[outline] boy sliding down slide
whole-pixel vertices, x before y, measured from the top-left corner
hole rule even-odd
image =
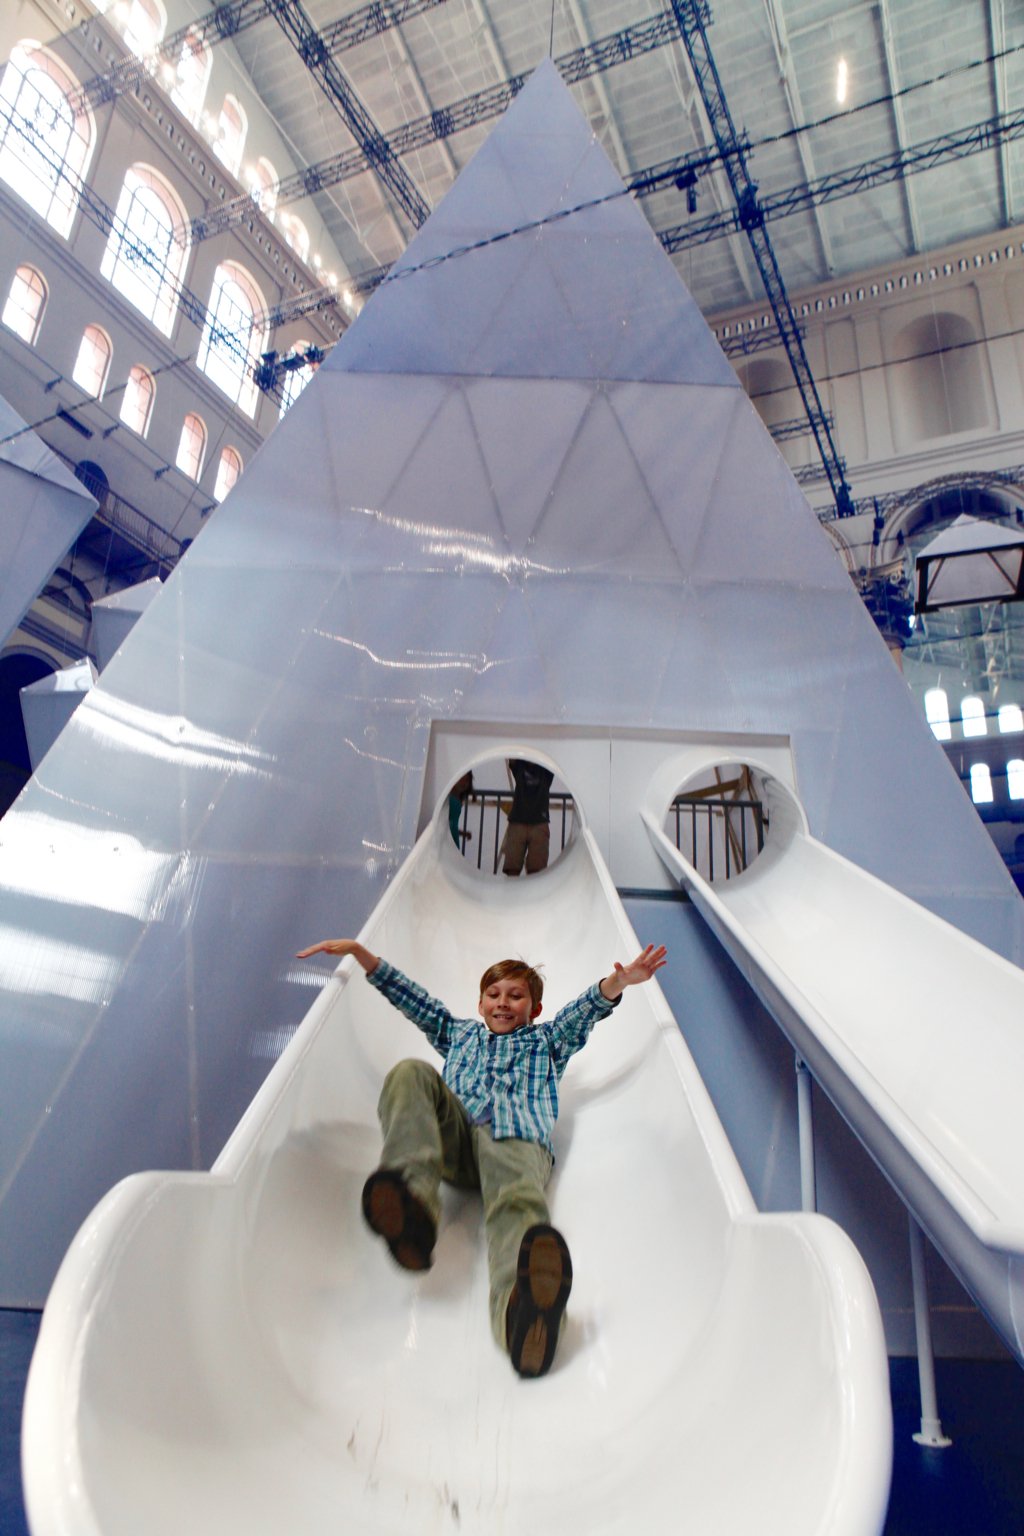
[[[613,972],[561,1009],[550,1024],[539,1024],[544,979],[522,960],[504,959],[489,967],[480,980],[480,1019],[459,1019],[396,968],[351,938],[323,941],[299,952],[298,959],[318,953],[354,957],[372,985],[420,1029],[444,1059],[443,1076],[422,1060],[403,1060],[386,1076],[378,1108],[384,1139],[380,1165],[363,1186],[362,1207],[366,1220],[402,1267],[419,1271],[431,1266],[440,1212],[439,1181],[482,1191],[488,1247],[491,1329],[520,1376],[539,1377],[550,1369],[572,1280],[571,1258],[563,1236],[550,1223],[544,1191],[553,1163],[551,1138],[558,1111],[558,1084],[572,1055],[584,1046],[595,1023],[611,1014],[626,987],[647,982],[666,962],[666,948],[648,945],[628,967],[615,962]]]

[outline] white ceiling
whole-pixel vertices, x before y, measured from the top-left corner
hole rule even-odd
[[[1024,81],[1024,3],[1014,0],[712,0],[707,37],[735,126],[750,142],[749,169],[763,200],[964,129],[1020,108]],[[390,143],[402,129],[528,71],[550,50],[557,62],[627,31],[634,37],[671,35],[670,15],[659,27],[641,25],[668,13],[656,0],[553,0],[497,0],[442,0],[402,23],[331,55],[332,65]],[[1023,140],[943,162],[931,169],[769,221],[768,230],[789,292],[1012,224],[1024,208]],[[669,41],[572,84],[572,93],[619,172],[626,180],[666,160],[715,146],[683,43]],[[305,166],[314,166],[354,147],[354,135],[277,20],[270,16],[235,36],[235,47],[258,92]],[[413,231],[374,171],[366,170],[315,194],[333,240],[353,276],[395,260]],[[706,315],[762,298],[760,278],[744,235],[732,234],[678,249],[673,260]],[[422,203],[434,208],[493,125],[492,117],[399,158]],[[655,231],[687,227],[735,205],[720,168],[700,175],[696,213],[688,215],[686,194],[673,186],[641,200]],[[322,33],[356,8],[330,0],[304,0],[304,16]],[[847,60],[849,83],[845,108],[835,99],[839,58]],[[381,0],[391,10],[408,0]]]

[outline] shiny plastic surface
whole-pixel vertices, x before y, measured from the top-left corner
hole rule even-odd
[[[41,440],[7,401],[0,398],[0,647],[19,624],[49,576],[91,518],[97,501]]]
[[[861,1260],[842,1232],[822,1217],[759,1215],[657,985],[631,989],[567,1069],[550,1202],[573,1252],[575,1282],[555,1368],[542,1382],[519,1380],[491,1339],[479,1199],[448,1190],[434,1267],[425,1277],[399,1270],[359,1217],[359,1191],[380,1150],[375,1108],[383,1074],[403,1055],[432,1056],[422,1037],[354,969],[326,985],[210,1175],[140,1175],[118,1186],[83,1226],[49,1297],[28,1385],[23,1436],[27,1504],[33,1536],[360,1536],[457,1530],[464,1536],[661,1536],[684,1528],[724,1536],[876,1536],[883,1526],[892,1448],[887,1369],[877,1303]],[[545,1015],[640,948],[589,836],[546,872],[518,881],[477,876],[455,852],[442,808],[362,936],[460,1012],[474,1011],[479,974],[498,956],[517,952],[546,967]],[[295,962],[322,979],[324,961]]]
[[[770,835],[765,850],[745,873],[727,882],[711,886],[648,818],[650,836],[742,971],[1017,1357],[1024,1363],[1024,1126],[1018,1101],[1024,1074],[1024,972],[810,837],[792,800],[777,788],[770,798]]]
[[[36,768],[95,682],[97,674],[91,660],[87,657],[20,690],[20,705],[31,765]]]
[[[553,217],[609,189],[611,172],[552,65],[533,77],[414,244],[405,275],[379,289],[136,624],[0,828],[0,1302],[39,1305],[74,1232],[102,1193],[131,1170],[209,1167],[309,1005],[310,981],[281,960],[317,932],[358,930],[411,848],[424,815],[424,768],[434,725],[464,721],[552,731],[568,727],[786,738],[814,835],[1012,954],[1021,932],[1021,901],[821,529],[639,210],[623,195],[565,219]],[[482,230],[510,235],[431,266],[425,255],[465,249]],[[550,283],[495,269],[494,260],[545,266]],[[647,803],[648,784],[632,780],[618,789],[627,810]]]
[[[90,640],[99,670],[103,670],[131,631],[138,619],[161,590],[162,583],[158,577],[153,577],[131,587],[96,600],[92,606],[92,627]]]

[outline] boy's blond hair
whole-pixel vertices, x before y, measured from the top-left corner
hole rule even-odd
[[[480,982],[480,994],[482,998],[488,987],[498,982],[511,977],[522,977],[529,990],[533,1007],[539,1009],[542,1003],[544,981],[539,972],[519,959],[504,959],[490,966],[484,973]]]

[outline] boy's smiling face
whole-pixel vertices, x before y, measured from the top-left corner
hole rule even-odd
[[[541,1006],[533,1004],[529,987],[524,977],[513,975],[492,983],[484,989],[479,1001],[479,1011],[488,1029],[497,1034],[504,1035],[531,1023],[541,1013]]]

